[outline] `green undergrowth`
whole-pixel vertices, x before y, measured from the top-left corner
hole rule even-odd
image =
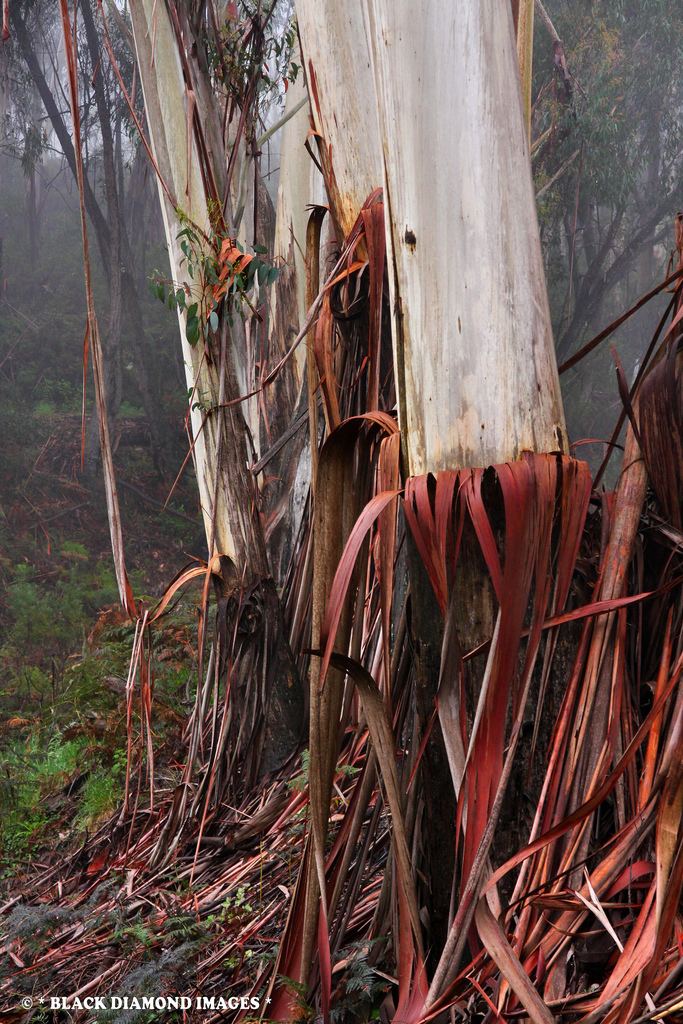
[[[55,591],[47,598],[21,573],[13,594],[13,620],[0,651],[0,702],[3,710],[0,720],[0,878],[9,880],[29,869],[32,863],[83,841],[85,833],[92,833],[116,808],[123,796],[127,750],[126,711],[126,681],[133,643],[133,629],[113,606],[90,618],[91,634],[81,637],[77,652],[39,655],[41,645],[49,652],[59,633],[64,645],[77,639],[78,628],[83,629],[83,610],[76,601],[71,620],[67,593],[64,616],[55,612]],[[192,607],[191,602],[178,608],[152,636],[155,752],[163,762],[164,753],[174,750],[193,687],[193,647],[195,642]],[[145,756],[136,709],[133,731],[134,749],[144,768]],[[22,643],[32,660],[21,660]]]

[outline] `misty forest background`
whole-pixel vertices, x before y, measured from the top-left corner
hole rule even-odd
[[[85,392],[85,434],[82,448],[84,298],[78,193],[67,143],[70,121],[58,7],[53,0],[12,0],[11,37],[0,50],[0,879],[9,894],[21,878],[62,851],[78,847],[116,808],[124,791],[127,728],[122,702],[133,631],[118,609],[89,372]],[[674,245],[674,217],[681,203],[683,144],[683,15],[676,1],[548,0],[546,7],[564,44],[565,73],[541,18],[535,22],[532,157],[544,257],[559,364],[666,275]],[[105,352],[109,407],[129,570],[136,595],[158,596],[190,556],[207,556],[191,461],[175,480],[187,453],[187,394],[176,314],[158,299],[156,282],[170,274],[154,177],[109,62],[94,62],[86,30],[79,45],[84,155],[90,192],[95,297]],[[180,732],[193,698],[196,668],[196,595],[182,598],[156,637],[155,720],[159,785],[173,785]],[[561,378],[572,450],[597,469],[622,406],[611,347],[604,344]],[[631,318],[611,339],[630,383],[669,296],[664,293]],[[285,38],[291,14],[285,2],[275,22],[281,49],[272,59],[280,74],[263,106],[264,131],[282,115],[285,80],[298,71]],[[140,92],[124,16],[110,20],[117,60],[142,116]],[[273,203],[278,190],[279,132],[263,148],[261,167]],[[614,458],[603,481],[611,487],[619,470]],[[113,293],[111,258],[121,265]],[[115,177],[106,174],[112,156]]]

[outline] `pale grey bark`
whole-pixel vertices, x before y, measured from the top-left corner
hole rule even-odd
[[[510,7],[489,1],[426,6],[418,19],[407,0],[368,0],[368,30],[374,66],[384,168],[396,371],[403,439],[410,473],[494,464],[519,457],[523,451],[566,450],[566,439],[524,124]]]

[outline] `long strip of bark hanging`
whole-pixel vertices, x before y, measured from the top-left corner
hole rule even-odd
[[[111,543],[120,602],[125,611],[133,618],[136,614],[135,602],[126,569],[121,521],[108,421],[104,375],[104,362],[93,295],[85,203],[84,174],[81,143],[81,131],[77,76],[76,15],[75,10],[73,28],[69,18],[68,0],[60,0],[62,26],[67,62],[73,138],[79,195],[88,332],[91,349],[96,404]]]

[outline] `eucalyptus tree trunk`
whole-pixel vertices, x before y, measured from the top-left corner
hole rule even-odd
[[[217,193],[222,196],[225,165],[219,131],[215,127],[215,111],[207,91],[193,90],[190,97],[177,40],[166,6],[146,0],[136,0],[131,5],[131,19],[153,152],[159,174],[159,191],[172,275],[176,286],[190,278],[179,234],[188,221],[209,237],[213,229],[209,208],[212,197],[207,192],[194,129],[194,104],[206,136],[211,168],[216,177]],[[256,512],[254,487],[248,469],[250,440],[240,405],[218,411],[218,406],[239,396],[231,345],[224,342],[224,380],[217,360],[208,361],[201,344],[190,345],[185,332],[185,313],[179,309],[180,335],[191,407],[190,418],[194,448],[193,453],[202,512],[211,556],[215,553],[229,557],[244,582],[268,575],[264,538]]]
[[[394,356],[406,467],[410,475],[466,466],[484,466],[517,458],[525,451],[565,451],[567,444],[539,239],[510,7],[487,0],[450,5],[425,5],[419,18],[409,0],[368,0],[365,26],[357,6],[298,0],[297,13],[311,103],[331,205],[343,229],[349,230],[370,190],[383,183],[393,317]]]
[[[405,0],[368,0],[368,29],[375,80],[383,165],[394,359],[405,472],[411,476],[470,467],[485,467],[519,459],[524,452],[566,451],[566,436],[537,223],[511,7],[491,0],[472,0],[447,7],[426,4],[418,20]],[[458,793],[465,760],[456,712],[458,681],[441,675],[441,628],[433,593],[413,549],[411,567],[416,650],[417,696],[425,726],[439,687],[439,715],[444,747],[436,735],[427,754],[434,789],[448,806],[451,783]],[[449,616],[464,652],[493,636],[496,604],[475,536],[465,532]],[[452,897],[442,881],[443,850],[452,848],[451,816],[428,807],[428,856],[435,936],[443,939]],[[482,685],[481,669],[470,671],[475,694]]]
[[[566,450],[566,437],[543,268],[509,6],[484,0],[448,6],[426,5],[421,18],[415,19],[412,4],[398,0],[370,0],[368,7],[385,174],[385,198],[392,298],[395,363],[405,454],[410,475],[469,466],[485,466],[517,458],[525,451],[544,452]]]
[[[257,456],[259,402],[249,404],[254,418],[248,424],[243,399],[255,361],[249,359],[246,333],[240,310],[222,314],[213,337],[205,343],[203,333],[193,346],[186,337],[186,311],[179,310],[180,335],[189,396],[193,457],[212,568],[220,591],[218,604],[220,664],[235,661],[240,664],[238,690],[233,683],[230,711],[234,744],[211,755],[245,763],[243,784],[249,785],[260,771],[278,766],[298,745],[302,722],[302,694],[284,630],[283,619],[270,568],[256,482],[251,467]],[[205,49],[183,7],[150,0],[132,0],[130,11],[174,286],[188,285],[198,301],[181,233],[188,225],[203,241],[192,259],[215,258],[211,246],[216,233],[235,238],[242,220],[241,236],[250,241],[251,227],[234,208],[235,200],[227,182],[228,140],[222,126],[222,99],[216,94],[204,59]],[[243,147],[242,183],[254,175]],[[240,725],[240,716],[250,721],[252,731]],[[248,189],[240,189],[236,201],[239,206]]]
[[[404,472],[409,477],[468,467],[485,467],[519,459],[524,452],[565,452],[567,444],[537,223],[511,6],[488,0],[464,0],[460,3],[415,5],[407,0],[369,0],[362,6],[297,0],[297,13],[312,112],[331,209],[342,235],[348,232],[372,188],[383,186],[394,361]],[[457,721],[448,715],[451,680],[440,691],[441,736],[435,728],[424,756],[431,798],[424,832],[430,893],[430,941],[440,945],[448,928],[453,840],[453,789],[459,782],[452,762],[464,760]],[[426,576],[414,549],[409,556],[419,714],[425,731],[432,714],[440,672],[442,621]],[[489,581],[473,537],[465,537],[453,609],[464,651],[493,634],[494,603]]]

